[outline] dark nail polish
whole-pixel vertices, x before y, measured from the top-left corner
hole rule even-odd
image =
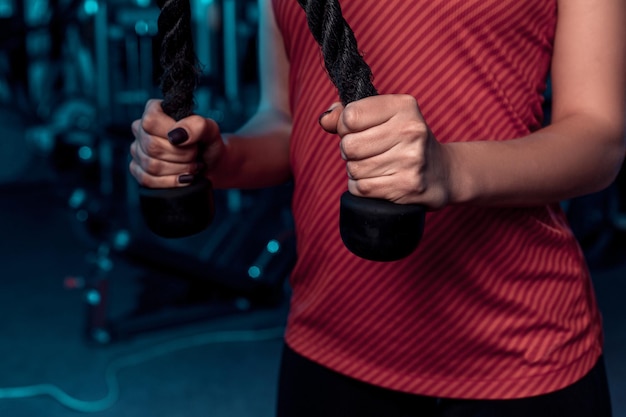
[[[179,127],[173,130],[168,133],[168,138],[170,142],[174,145],[179,145],[183,143],[188,139],[188,135],[185,129]]]
[[[323,118],[327,115],[332,112],[333,109],[328,109],[330,110],[327,110],[320,115],[318,119],[318,122],[321,126],[321,122]]]
[[[181,184],[188,184],[194,181],[194,175],[188,174],[183,174],[178,177],[178,182]]]

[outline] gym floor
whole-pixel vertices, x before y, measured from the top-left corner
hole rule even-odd
[[[238,298],[234,309],[224,310],[197,320],[143,332],[107,343],[95,339],[90,324],[99,318],[87,301],[91,293],[84,287],[98,273],[109,283],[107,316],[123,317],[137,310],[137,300],[146,298],[143,283],[149,278],[155,283],[167,280],[141,262],[114,251],[98,254],[98,245],[83,236],[76,228],[76,212],[68,207],[69,186],[41,174],[46,180],[3,185],[0,189],[0,248],[2,253],[0,303],[0,359],[0,396],[20,397],[0,399],[0,415],[10,417],[68,417],[84,414],[121,417],[269,417],[273,414],[282,329],[286,315],[286,302],[278,296],[270,303],[254,309]],[[606,260],[594,266],[593,278],[605,321],[606,337],[606,358],[616,417],[626,417],[626,258],[626,238],[618,234],[610,246]],[[168,295],[182,291],[175,285],[165,283]],[[176,314],[170,303],[161,317]]]

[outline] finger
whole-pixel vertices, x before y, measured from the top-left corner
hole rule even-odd
[[[171,144],[167,139],[150,135],[144,132],[140,136],[136,141],[137,143],[137,151],[141,150],[142,153],[152,158],[174,163],[188,163],[195,160],[197,153],[197,147],[190,148],[190,147],[181,148]]]
[[[358,197],[369,198],[388,199],[381,186],[384,181],[379,177],[374,178],[370,178],[357,180],[348,178],[348,191],[352,194]]]
[[[393,118],[411,116],[420,119],[422,118],[417,102],[413,96],[401,94],[399,95],[382,95],[367,97],[348,104],[343,111],[340,119],[338,123],[338,132],[341,136],[353,132],[360,132],[384,123]]]
[[[425,160],[423,152],[418,148],[406,149],[397,147],[387,152],[385,152],[372,157],[363,159],[346,161],[346,169],[349,177],[356,180],[369,178],[382,177],[386,177],[392,175],[419,175],[425,170]]]
[[[339,120],[343,107],[341,103],[335,103],[330,106],[328,110],[321,114],[318,120],[318,122],[320,125],[326,132],[335,134],[337,131],[337,124]]]
[[[195,174],[199,172],[203,169],[203,164],[196,159],[192,154],[184,159],[177,161],[158,159],[150,156],[143,151],[143,149],[134,142],[131,146],[131,154],[136,163],[140,166],[143,171],[148,174],[154,176],[163,176],[189,174]]]
[[[349,179],[356,180],[367,179],[392,175],[396,174],[399,168],[397,163],[392,158],[385,154],[383,154],[376,157],[357,161],[346,161],[346,170]]]
[[[355,133],[350,133],[343,136],[340,142],[340,148],[342,156],[345,160],[360,160],[373,157],[384,153],[388,151],[401,143],[401,137],[396,134],[396,130],[385,125],[378,125],[364,131]]]
[[[343,110],[337,123],[337,132],[342,137],[347,134],[356,132],[360,132],[381,124],[389,120],[394,114],[393,107],[387,103],[386,96],[373,96],[349,103]]]
[[[133,158],[129,165],[129,170],[131,174],[137,181],[140,185],[149,188],[171,188],[189,186],[195,175],[184,173],[185,174],[157,176],[153,175],[147,172]]]
[[[172,144],[168,138],[152,134],[144,129],[146,123],[145,118],[140,121],[137,121],[132,124],[132,128],[135,133],[136,140],[138,148],[140,148],[144,154],[153,158],[175,163],[187,163],[193,161],[197,157],[198,151],[197,146],[193,144],[178,145]],[[177,133],[183,132],[184,136],[186,131],[181,128]]]
[[[357,197],[382,199],[400,204],[409,204],[420,203],[427,200],[427,196],[424,195],[425,188],[416,178],[410,179],[410,178],[397,175],[378,177],[356,180],[348,179],[348,191]]]
[[[421,161],[426,144],[431,134],[425,123],[419,119],[394,119],[362,132],[352,133],[343,136],[340,142],[342,157],[346,160],[362,160],[386,153],[393,153],[399,160],[410,161]]]
[[[141,119],[136,119],[131,125],[131,130],[134,137],[137,138],[140,133],[141,129]]]
[[[213,120],[197,115],[192,115],[177,122],[168,133],[168,138],[171,143],[178,147],[191,147],[200,144],[209,145],[214,142],[221,139],[221,132],[218,124]]]
[[[166,138],[169,131],[172,130],[176,122],[175,120],[163,112],[161,105],[162,100],[151,99],[147,101],[141,120],[140,126],[143,131],[151,135]]]

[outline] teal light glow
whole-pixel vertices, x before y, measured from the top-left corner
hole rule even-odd
[[[0,18],[8,18],[12,17],[15,12],[14,7],[12,1],[6,0],[0,0]]]
[[[130,233],[126,230],[120,230],[114,235],[113,244],[116,249],[121,250],[126,249],[130,243],[131,237]]]
[[[87,146],[83,146],[79,148],[78,154],[80,159],[86,161],[90,161],[93,157],[93,152],[91,148]]]
[[[136,22],[135,27],[135,32],[140,36],[144,36],[148,34],[150,29],[148,24],[145,20],[141,20]]]
[[[256,266],[253,266],[249,268],[248,273],[249,276],[254,279],[258,279],[261,275],[261,270],[260,268]]]
[[[91,305],[98,305],[101,301],[101,297],[99,292],[95,290],[92,289],[86,293],[86,298],[87,302]]]
[[[85,0],[84,5],[83,5],[85,13],[88,15],[95,15],[98,11],[99,9],[99,5],[97,0]]]
[[[280,249],[280,243],[276,240],[272,240],[268,242],[267,247],[267,251],[272,254],[278,253]]]

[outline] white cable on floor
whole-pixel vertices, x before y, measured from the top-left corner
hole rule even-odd
[[[260,330],[225,331],[205,333],[191,336],[160,344],[139,352],[121,357],[114,360],[108,365],[105,371],[105,379],[108,390],[107,395],[99,400],[89,401],[80,400],[71,396],[54,384],[42,384],[19,387],[0,388],[0,399],[7,399],[26,398],[38,396],[50,396],[66,407],[75,411],[86,413],[100,412],[110,408],[116,403],[119,397],[119,386],[117,375],[121,369],[141,364],[161,356],[185,349],[206,345],[221,343],[248,342],[263,341],[281,339],[284,334],[284,327],[278,327]]]

